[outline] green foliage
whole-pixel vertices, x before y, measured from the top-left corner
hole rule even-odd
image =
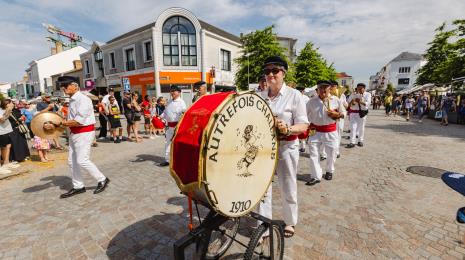
[[[387,87],[386,88],[386,93],[389,92],[392,94],[394,94],[396,92],[394,87],[392,83],[388,83]]]
[[[238,88],[243,90],[248,88],[248,83],[256,83],[263,73],[262,69],[263,61],[267,58],[274,55],[278,55],[285,59],[287,59],[284,53],[285,49],[280,46],[277,40],[276,36],[273,32],[273,26],[269,26],[261,30],[257,30],[248,34],[241,36],[241,40],[243,44],[242,55],[234,61],[238,64],[239,68],[236,74],[236,84]],[[293,73],[291,63],[289,72],[286,76],[286,81],[293,80]]]
[[[429,43],[429,47],[424,55],[427,62],[418,72],[418,76],[416,84],[436,83],[437,84],[446,84],[450,82],[452,78],[456,78],[465,76],[465,20],[456,20],[452,23],[453,29],[449,30],[446,30],[446,23],[441,24],[435,31],[436,33],[433,40]]]
[[[297,84],[301,86],[307,87],[311,87],[316,85],[317,81],[322,80],[335,80],[336,72],[332,65],[328,65],[327,62],[318,51],[311,42],[307,42],[304,48],[301,50],[299,55],[296,60],[295,67],[295,79]]]

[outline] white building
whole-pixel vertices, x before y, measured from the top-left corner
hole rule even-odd
[[[0,93],[5,96],[9,95],[8,94],[8,90],[11,88],[11,84],[9,83],[1,83],[0,81]]]
[[[168,96],[171,83],[178,85],[182,88],[182,97],[189,105],[193,96],[193,83],[202,80],[206,82],[209,90],[233,86],[235,81],[235,74],[238,68],[234,61],[240,54],[241,45],[240,38],[199,19],[191,12],[185,9],[176,7],[165,10],[151,23],[116,37],[100,47],[103,58],[103,71],[108,87],[112,87],[116,92],[123,91],[123,80],[129,83],[131,91],[138,91],[141,95]],[[90,78],[94,77],[92,74],[94,62],[83,60],[83,67]]]
[[[285,49],[285,54],[289,59],[291,62],[295,62],[295,61],[297,57],[296,45],[297,39],[292,38],[288,37],[281,36],[277,36],[277,38],[279,45]]]
[[[44,93],[51,93],[53,89],[51,77],[52,75],[65,72],[74,69],[73,60],[79,60],[81,54],[87,51],[84,47],[78,46],[59,53],[38,60],[34,60],[29,63],[29,68],[26,69],[28,80],[27,84],[30,88],[29,91],[35,95],[38,95],[39,92]]]
[[[373,85],[378,89],[385,89],[388,84],[391,83],[397,91],[412,88],[415,84],[417,77],[417,72],[426,62],[422,55],[414,53],[407,52],[403,52],[388,63],[374,76],[370,77],[373,81]]]

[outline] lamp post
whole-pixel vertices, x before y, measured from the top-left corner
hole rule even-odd
[[[248,83],[247,87],[248,89],[250,88],[249,84],[250,86],[250,63],[249,56],[250,58],[250,53],[248,53],[244,55],[247,57],[247,83]]]

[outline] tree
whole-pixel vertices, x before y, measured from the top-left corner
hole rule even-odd
[[[415,83],[420,85],[428,83],[444,84],[450,82],[453,76],[460,71],[460,64],[457,64],[458,60],[457,49],[457,44],[449,42],[452,37],[456,36],[456,30],[446,30],[446,23],[442,23],[439,27],[435,29],[436,33],[433,40],[429,43],[428,42],[429,47],[424,55],[427,62],[423,67],[418,70],[418,77]]]
[[[386,93],[389,92],[393,94],[396,92],[394,87],[392,83],[388,83],[386,89]]]
[[[281,47],[278,42],[276,36],[273,32],[273,26],[269,26],[261,30],[257,30],[248,34],[241,36],[241,40],[243,44],[242,55],[234,61],[238,64],[239,68],[236,74],[236,84],[238,88],[243,90],[248,88],[248,83],[257,82],[259,78],[263,75],[263,68],[262,70],[263,61],[270,56],[277,55],[287,60],[286,56],[284,54],[284,48]],[[292,77],[292,73],[288,73],[286,76],[286,81],[288,77]]]
[[[296,60],[295,67],[295,76],[297,84],[306,87],[311,87],[316,85],[317,81],[322,80],[334,80],[335,78],[336,72],[332,64],[328,66],[327,62],[318,51],[318,48],[315,48],[312,42],[307,42],[304,48],[300,52]]]

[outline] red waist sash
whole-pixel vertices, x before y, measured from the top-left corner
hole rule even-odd
[[[355,110],[349,109],[348,111],[349,115],[351,113],[359,113],[359,110]]]
[[[70,131],[74,134],[84,133],[87,132],[91,132],[95,130],[94,125],[88,125],[86,126],[82,126],[70,127]]]
[[[291,135],[289,136],[280,138],[281,141],[293,141],[298,139],[298,135]]]
[[[175,126],[179,123],[177,122],[168,122],[168,126],[171,127],[177,127]]]
[[[310,128],[313,129],[314,129],[318,132],[322,132],[326,133],[329,132],[333,132],[337,130],[337,126],[336,123],[331,123],[333,124],[323,125],[318,125],[310,124]]]

